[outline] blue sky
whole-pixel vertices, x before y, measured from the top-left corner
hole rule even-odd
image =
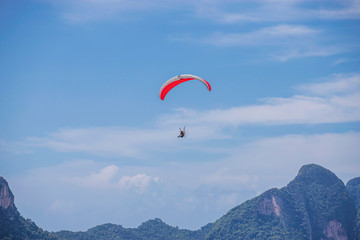
[[[110,222],[128,227],[136,227],[146,220],[158,217],[174,227],[197,229],[219,218],[233,207],[273,187],[282,187],[292,180],[301,166],[310,163],[317,163],[331,170],[345,182],[360,175],[360,1],[299,0],[227,1],[127,0],[2,0],[0,7],[0,174],[8,180],[15,196],[15,203],[24,217],[30,218],[46,230],[85,230],[96,225]],[[208,92],[201,83],[193,81],[176,86],[162,102],[157,94],[162,84],[170,78],[183,73],[195,74],[210,82],[213,91]],[[187,126],[188,136],[184,139],[177,139],[178,127]]]

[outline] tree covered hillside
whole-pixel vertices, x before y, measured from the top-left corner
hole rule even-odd
[[[342,181],[336,177],[336,175],[321,166],[312,164],[301,167],[299,173],[296,178],[285,187],[281,189],[272,189],[257,197],[231,210],[216,222],[207,239],[212,240],[249,239],[292,239],[297,240],[304,239],[347,239],[349,240],[358,239],[356,228],[356,211],[354,202],[348,193]]]
[[[360,177],[359,177],[349,181],[346,186],[348,190],[348,191],[352,197],[356,206],[357,212],[357,224],[358,236],[360,236]]]
[[[60,239],[67,240],[86,240],[90,239],[105,240],[111,239],[112,240],[200,240],[205,239],[205,236],[211,228],[211,224],[204,227],[199,230],[195,231],[180,229],[176,227],[172,227],[163,222],[161,219],[156,218],[148,221],[136,228],[123,228],[122,226],[113,224],[106,224],[102,225],[92,228],[85,232],[78,232],[62,231],[55,233]]]
[[[58,240],[58,238],[48,232],[44,231],[35,224],[35,223],[28,219],[23,218],[20,214],[15,206],[14,201],[14,196],[10,189],[6,180],[2,177],[0,177],[0,240]]]

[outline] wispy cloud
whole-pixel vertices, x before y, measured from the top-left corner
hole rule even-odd
[[[66,0],[62,1],[56,0],[43,0],[60,8],[64,18],[71,22],[82,22],[106,19],[110,17],[118,17],[125,13],[132,12],[176,9],[182,9],[196,17],[209,19],[213,21],[224,23],[253,22],[274,22],[315,19],[356,19],[360,18],[360,4],[358,0],[344,1],[319,1],[316,3],[306,0],[301,0],[287,1],[281,0],[249,1],[238,1],[228,0],[224,1],[214,0],[209,1],[205,0],[198,1],[182,0],[184,1],[172,0],[156,0],[152,1],[140,0],[135,1],[125,0]]]
[[[151,1],[139,0],[135,1],[125,0],[79,0],[69,1],[47,0],[58,8],[65,20],[72,23],[84,23],[112,19],[144,18],[149,16],[148,12],[155,12],[160,15],[162,11],[174,11],[176,15],[182,12],[182,19],[193,24],[196,19],[201,19],[223,25],[234,26],[239,23],[243,23],[243,29],[248,29],[244,32],[231,32],[219,31],[219,27],[206,29],[207,33],[203,31],[200,36],[195,29],[191,27],[188,33],[180,33],[176,30],[169,39],[186,42],[209,44],[213,46],[228,47],[271,46],[271,49],[264,50],[271,60],[284,62],[294,59],[313,57],[325,57],[349,51],[349,45],[333,44],[331,42],[335,35],[324,30],[309,27],[312,20],[353,19],[360,19],[360,4],[358,0],[344,1],[318,1],[314,2],[306,0],[287,1],[279,0],[252,1],[248,0],[242,1],[226,0],[228,1],[210,0],[193,1],[187,0],[159,0]],[[147,14],[142,15],[145,11]]]
[[[194,34],[188,34],[173,36],[170,39],[174,41],[180,41],[194,43],[206,44],[218,47],[238,47],[247,48],[252,47],[254,52],[263,51],[268,55],[270,59],[277,61],[285,62],[294,59],[313,57],[324,57],[338,54],[349,51],[350,48],[329,43],[323,44],[327,34],[324,30],[304,25],[282,24],[275,25],[261,28],[251,31],[247,31],[234,33],[222,32],[216,32],[212,34],[198,36]]]
[[[176,151],[177,143],[173,126],[181,126],[184,122],[192,127],[191,136],[188,140],[188,148],[193,142],[236,137],[225,131],[230,127],[237,127],[243,125],[281,125],[339,123],[360,122],[360,74],[343,75],[337,74],[323,82],[296,86],[296,90],[301,93],[290,97],[273,97],[261,99],[259,104],[244,106],[236,106],[224,109],[213,109],[205,111],[200,111],[188,109],[178,109],[173,113],[159,117],[156,124],[150,129],[132,129],[120,127],[89,128],[75,129],[64,129],[44,137],[31,137],[22,144],[28,147],[48,148],[62,152],[80,152],[95,155],[115,157],[126,157],[135,158],[147,156],[158,151]],[[117,169],[109,168],[95,176],[100,178],[111,175]]]
[[[283,169],[292,169],[293,173],[287,173],[289,178],[296,175],[297,171],[302,165],[310,163],[316,163],[333,170],[345,181],[352,177],[359,175],[360,162],[358,164],[357,157],[360,153],[357,144],[360,139],[360,134],[357,132],[349,132],[345,133],[338,133],[314,134],[308,135],[304,134],[296,135],[287,135],[260,139],[243,145],[238,148],[234,148],[232,152],[224,166],[232,166],[231,170],[228,174],[234,174],[238,171],[243,173],[247,172],[250,174],[255,172],[253,170],[261,166],[255,173],[261,177],[260,181],[266,178],[274,183],[278,181],[280,183],[276,186],[281,186],[281,180],[276,178],[276,172],[280,172],[279,165]]]
[[[341,4],[343,4],[340,8],[336,9],[325,9],[323,8],[316,11],[314,11],[314,14],[318,15],[319,18],[330,19],[359,19],[360,17],[360,1],[358,0],[352,0],[348,1],[341,1]]]
[[[71,224],[67,222],[70,211],[74,209],[78,212],[78,220],[82,220],[87,217],[96,217],[98,222],[109,222],[109,214],[100,214],[111,212],[115,223],[121,223],[132,215],[134,227],[144,220],[144,210],[147,214],[147,218],[158,217],[165,219],[172,219],[169,224],[174,224],[184,227],[200,227],[212,220],[216,220],[229,209],[273,187],[283,187],[296,176],[297,172],[302,165],[310,163],[316,163],[330,169],[345,182],[359,174],[360,164],[358,158],[360,151],[358,145],[360,138],[360,132],[347,132],[343,133],[308,134],[310,135],[299,134],[260,138],[246,143],[240,143],[227,147],[227,152],[215,161],[194,162],[180,161],[175,163],[168,159],[161,164],[148,166],[109,164],[85,161],[63,163],[59,165],[49,166],[27,172],[12,181],[18,190],[22,188],[23,200],[28,196],[37,196],[37,200],[29,208],[37,208],[41,212],[45,206],[49,206],[47,212],[55,216],[64,218],[64,226],[71,230]],[[99,209],[95,213],[88,209]],[[102,199],[96,198],[100,193]],[[58,230],[58,225],[52,227]]]
[[[297,89],[301,89],[303,94],[296,95],[287,98],[275,97],[262,99],[262,104],[246,106],[242,106],[225,109],[218,109],[202,112],[198,112],[180,109],[180,114],[171,116],[167,116],[167,118],[162,119],[163,122],[176,123],[182,118],[183,122],[185,117],[190,122],[194,124],[206,124],[225,127],[226,126],[237,126],[245,124],[277,125],[290,124],[308,124],[339,123],[360,121],[360,74],[354,74],[352,75],[336,75],[332,79],[322,83],[312,84],[307,84],[302,86],[298,86]]]
[[[313,47],[315,46],[307,47],[309,46],[303,47],[297,46],[299,47],[294,47],[290,48],[284,52],[273,54],[272,58],[277,61],[284,62],[294,59],[313,57],[323,57],[332,56],[341,53],[346,52],[346,49],[338,47],[328,46],[319,46]]]
[[[53,149],[60,152],[85,152],[96,155],[105,156],[115,156],[134,157],[142,155],[146,148],[151,149],[157,142],[171,142],[171,130],[165,128],[152,130],[146,129],[132,129],[117,127],[101,127],[95,128],[70,129],[64,129],[57,132],[53,133],[48,137],[42,138],[34,137],[28,139],[31,146],[45,147]]]
[[[4,140],[0,139],[0,152],[6,152],[17,155],[30,154],[33,152],[29,149],[20,146],[23,144],[19,143],[11,143]]]
[[[153,177],[146,175],[148,174],[141,173],[143,174],[138,174],[134,176],[123,176],[118,182],[119,187],[123,189],[135,188],[139,189],[140,192],[144,192],[147,187],[153,182],[153,183],[157,183],[161,180],[160,179],[159,177]]]
[[[277,0],[270,0],[260,1],[254,0],[256,1],[212,1],[202,2],[203,4],[197,8],[198,16],[222,23],[227,24],[257,22],[274,22],[295,21],[304,20],[306,21],[320,19],[330,20],[335,19],[360,19],[360,4],[358,0],[344,1],[321,1],[295,0],[291,1]]]
[[[157,11],[163,9],[171,9],[177,6],[187,5],[189,1],[167,0],[152,0],[154,1],[138,0],[134,1],[128,0],[66,0],[62,1],[54,0],[49,0],[50,3],[57,7],[61,9],[62,17],[66,20],[73,23],[82,23],[95,21],[99,21],[107,19],[120,18],[127,13],[132,13],[153,11]]]
[[[50,213],[55,214],[61,214],[65,212],[69,212],[73,210],[75,206],[75,204],[73,201],[69,200],[56,200],[48,207],[47,211]]]
[[[331,123],[352,122],[360,120],[360,94],[357,94],[344,97],[334,97],[326,98],[305,96],[297,95],[290,98],[273,98],[263,99],[264,104],[259,105],[235,107],[228,109],[220,109],[197,113],[195,118],[187,116],[183,112],[169,121],[175,123],[180,122],[180,114],[184,118],[188,117],[187,121],[193,124],[205,124],[227,126],[237,126],[245,124],[277,125],[296,124],[314,124]]]
[[[360,76],[357,74],[336,74],[322,82],[302,85],[296,87],[298,90],[303,92],[308,93],[315,95],[325,96],[337,94],[355,94],[360,92]]]
[[[233,46],[274,45],[274,44],[278,45],[280,40],[287,40],[290,38],[296,38],[303,37],[316,34],[320,32],[320,30],[314,29],[306,26],[298,25],[277,25],[268,27],[256,30],[256,31],[245,33],[216,33],[212,36],[208,37],[200,41],[213,45],[224,46]]]
[[[144,193],[148,187],[152,184],[156,184],[160,182],[160,178],[150,176],[144,173],[140,173],[133,176],[121,176],[120,174],[119,167],[115,165],[109,165],[104,167],[97,172],[93,172],[87,176],[79,177],[72,177],[63,179],[67,182],[70,182],[77,185],[82,187],[100,189],[123,190],[134,190],[140,193]]]
[[[118,172],[119,168],[115,165],[110,165],[103,168],[98,172],[94,172],[90,174],[90,175],[83,178],[77,179],[76,182],[78,184],[93,187],[107,187],[111,186],[111,182]]]

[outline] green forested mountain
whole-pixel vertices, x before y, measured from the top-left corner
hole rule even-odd
[[[359,177],[349,181],[346,186],[348,191],[353,199],[356,206],[357,212],[357,225],[358,235],[360,238],[360,177]]]
[[[38,227],[35,223],[28,219],[24,219],[17,210],[14,203],[14,197],[10,189],[6,180],[2,177],[0,177],[0,240],[59,240],[57,237],[45,231]]]
[[[42,230],[29,220],[25,220],[18,212],[14,204],[14,198],[5,180],[0,177],[0,240],[11,239],[26,239],[93,240],[215,240],[273,240],[277,239],[298,240],[359,240],[358,231],[360,227],[360,178],[351,179],[346,186],[336,175],[321,166],[310,164],[302,167],[295,179],[286,186],[280,189],[271,189],[260,195],[232,209],[222,217],[214,223],[209,224],[196,231],[185,230],[170,226],[159,219],[155,219],[145,222],[136,228],[125,228],[119,225],[111,224],[100,225],[83,232],[62,231],[54,233],[50,233]]]
[[[196,231],[185,230],[169,226],[160,219],[152,219],[154,220],[149,220],[136,228],[123,228],[121,225],[107,224],[102,225],[92,228],[85,232],[79,232],[61,231],[54,234],[61,239],[66,240],[87,240],[89,239],[106,240],[110,239],[115,240],[172,240],[199,240],[204,239],[210,228],[211,224]]]
[[[314,239],[336,239],[347,240],[358,239],[356,228],[356,211],[354,202],[347,191],[342,181],[335,176],[332,172],[318,165],[311,164],[302,167],[299,172],[296,178],[285,187],[281,189],[272,189],[257,197],[244,203],[239,206],[234,208],[216,222],[213,228],[206,239],[213,240],[248,239],[285,239],[289,240]]]

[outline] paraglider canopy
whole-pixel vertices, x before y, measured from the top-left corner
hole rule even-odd
[[[211,90],[211,85],[205,80],[197,76],[189,74],[183,74],[174,77],[165,82],[160,89],[159,94],[161,100],[164,100],[165,97],[170,90],[176,86],[184,82],[192,80],[197,80],[201,82],[207,87],[210,92]]]

